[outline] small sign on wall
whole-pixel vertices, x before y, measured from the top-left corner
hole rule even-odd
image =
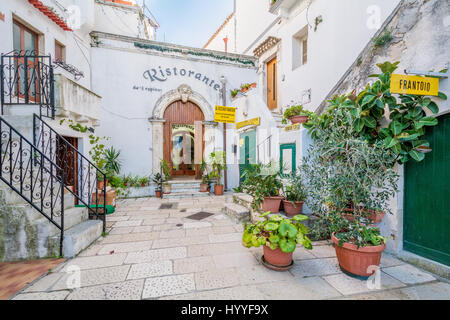
[[[253,125],[255,126],[259,126],[260,124],[260,117],[256,118],[248,120],[242,122],[238,122],[236,125],[236,129],[239,129],[244,127]]]
[[[235,123],[236,121],[236,108],[232,107],[220,106],[216,106],[215,109],[215,122],[226,123]]]
[[[439,79],[437,78],[426,77],[394,74],[392,74],[391,79],[391,85],[390,89],[391,93],[403,94],[422,95],[438,96],[439,88]]]

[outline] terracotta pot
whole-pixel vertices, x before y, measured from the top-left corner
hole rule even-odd
[[[200,184],[200,192],[208,192],[208,189],[209,185],[207,184]]]
[[[381,211],[377,212],[373,210],[363,210],[363,212],[368,213],[370,214],[365,216],[375,224],[380,223],[384,217],[386,213]],[[344,214],[344,217],[351,222],[354,221],[353,209],[346,208],[345,211],[349,213],[348,214]]]
[[[224,186],[222,185],[215,185],[214,188],[214,194],[218,196],[220,196],[224,194],[224,189],[223,191]]]
[[[287,253],[283,252],[279,247],[275,250],[270,249],[268,246],[264,246],[263,249],[264,255],[264,259],[269,263],[275,266],[281,267],[285,267],[290,265],[292,262],[293,253]]]
[[[241,90],[242,94],[243,93],[247,92],[248,89],[244,88],[242,89]]]
[[[382,253],[385,249],[386,245],[361,247],[358,249],[356,245],[349,243],[344,243],[341,248],[338,244],[340,242],[333,233],[331,238],[334,243],[337,257],[340,267],[345,271],[351,274],[364,277],[369,277],[376,271],[369,267],[373,266],[379,266]]]
[[[155,191],[155,195],[157,198],[161,198],[162,194],[162,191],[161,190],[157,190]]]
[[[294,202],[295,206],[293,205],[291,201],[283,200],[284,211],[288,217],[292,217],[296,215],[301,214],[303,209],[303,201],[298,202]]]
[[[275,196],[273,197],[264,197],[264,200],[262,206],[262,210],[263,212],[267,212],[269,211],[272,213],[278,213],[280,208],[281,202],[284,198],[285,197],[279,196]]]
[[[309,117],[307,116],[292,116],[294,117],[290,117],[289,120],[290,120],[292,124],[295,124],[300,123],[298,124],[306,123],[308,121]]]
[[[251,86],[252,88],[256,88],[257,86],[257,84],[256,83],[252,83]]]

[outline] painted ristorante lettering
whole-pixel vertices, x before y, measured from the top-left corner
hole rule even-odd
[[[157,67],[159,68],[154,68],[147,70],[143,73],[143,77],[148,80],[155,81],[163,82],[167,81],[171,77],[185,77],[193,79],[200,81],[206,85],[217,91],[220,91],[221,87],[220,83],[201,73],[195,71],[182,68],[173,67],[167,68]]]

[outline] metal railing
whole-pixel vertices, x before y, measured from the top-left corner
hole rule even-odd
[[[106,181],[106,174],[104,173],[81,153],[63,137],[52,128],[39,116],[35,114],[33,123],[34,133],[34,145],[45,155],[52,161],[61,167],[64,172],[64,186],[75,198],[78,203],[87,207],[91,218],[103,220],[103,230],[105,233],[106,227],[106,182],[100,188],[98,181]]]
[[[64,171],[34,145],[13,128],[13,127],[0,116],[0,179],[55,226],[60,230],[60,256],[63,256],[64,220]]]
[[[51,56],[45,56],[39,55],[33,51],[11,51],[13,52],[1,55],[0,68],[0,79],[1,111],[4,115],[4,106],[13,105],[40,105],[40,115],[46,117],[54,119],[55,115],[54,76],[54,70],[51,61]]]

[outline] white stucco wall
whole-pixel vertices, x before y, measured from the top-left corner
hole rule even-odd
[[[93,75],[94,91],[103,96],[101,118],[101,124],[97,131],[98,135],[112,137],[108,144],[122,151],[123,173],[148,175],[152,172],[153,160],[152,140],[162,137],[152,137],[153,127],[159,125],[148,120],[152,117],[156,102],[170,91],[175,90],[182,84],[190,86],[193,91],[207,101],[212,108],[216,105],[222,105],[221,86],[216,88],[215,84],[220,83],[220,79],[223,75],[227,81],[227,87],[231,89],[231,84],[256,81],[256,72],[255,68],[221,60],[216,60],[188,54],[183,56],[151,50],[136,48],[132,43],[137,39],[129,39],[112,38],[104,39],[100,37],[101,43],[98,48],[93,48],[92,57],[95,68]],[[222,149],[223,145],[222,124],[211,130],[215,139],[213,148]],[[197,73],[215,81],[213,85],[208,85],[194,78]],[[165,81],[153,80],[146,73],[146,79],[143,74],[149,69],[152,75],[155,68],[158,78]],[[232,105],[228,91],[227,96],[228,105]],[[186,70],[186,76],[180,76],[181,70]],[[159,74],[160,66],[164,73],[164,77]],[[170,77],[165,70],[169,68],[171,72]],[[174,68],[177,68],[177,76],[174,75]],[[233,126],[228,124],[229,133]],[[229,181],[234,173],[229,173]],[[210,114],[214,115],[214,110],[210,110]],[[191,70],[195,72],[189,76]],[[155,42],[145,42],[150,44]],[[214,119],[205,119],[210,121]]]
[[[236,53],[236,36],[235,29],[236,17],[234,13],[230,18],[223,23],[217,31],[217,33],[212,38],[207,41],[209,41],[208,45],[204,47],[206,49],[220,51],[225,51],[225,43],[223,39],[228,38],[227,47],[227,52]]]

